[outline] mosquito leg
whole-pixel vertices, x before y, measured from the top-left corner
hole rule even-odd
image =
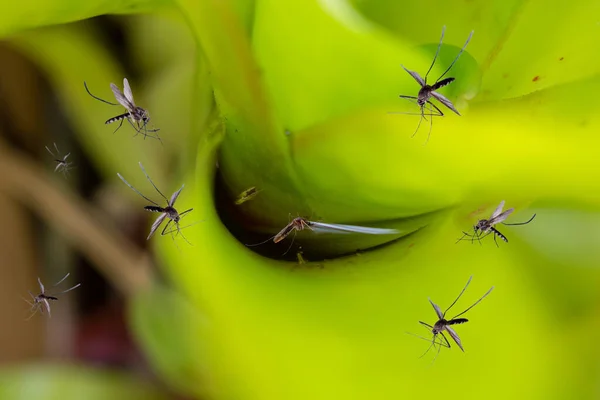
[[[295,240],[295,237],[297,232],[298,231],[294,230],[294,233],[292,237],[292,240],[289,246],[286,251],[281,255],[284,256],[288,253],[292,246]]]
[[[502,224],[507,225],[513,225],[511,226],[520,225],[525,225],[531,222],[536,216],[536,214],[534,214],[528,221],[519,223],[506,223],[502,222]]]
[[[120,129],[122,125],[124,120],[122,118],[118,126],[113,133],[114,134]]]
[[[421,113],[419,122],[416,129],[412,135],[411,136],[412,139],[417,133],[419,129],[423,119],[424,119],[423,109],[421,107]]]

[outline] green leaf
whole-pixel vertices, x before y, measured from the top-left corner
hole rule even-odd
[[[28,0],[21,2],[8,2],[4,4],[2,13],[0,17],[0,36],[5,37],[14,33],[33,28],[37,28],[49,25],[63,24],[105,14],[124,14],[148,12],[157,10],[171,4],[171,0],[127,0],[123,1],[103,0],[97,0],[81,2],[76,0],[55,0],[49,1]]]
[[[146,292],[137,294],[131,305],[131,324],[138,339],[155,368],[160,372],[160,376],[164,379],[178,391],[201,397],[206,395],[209,389],[209,371],[205,364],[210,353],[204,347],[207,341],[207,322],[200,312],[174,291],[158,286]]]

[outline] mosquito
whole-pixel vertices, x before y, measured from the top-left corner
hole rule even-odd
[[[32,314],[26,319],[28,320],[39,310],[42,314],[45,306],[48,313],[48,317],[51,317],[51,312],[50,301],[56,301],[59,299],[55,296],[66,293],[80,286],[81,282],[72,287],[68,289],[58,293],[50,295],[51,294],[46,294],[44,286],[38,276],[38,281],[40,288],[41,292],[36,297],[29,291],[32,301],[24,299],[27,303],[31,305]],[[56,287],[66,279],[71,273],[67,273],[64,277],[53,286]]]
[[[494,211],[489,219],[485,219],[479,220],[473,228],[474,234],[469,234],[463,231],[463,236],[455,242],[457,243],[467,237],[471,238],[471,242],[477,239],[481,245],[481,239],[492,233],[497,247],[498,247],[497,237],[500,237],[502,241],[509,242],[505,235],[504,235],[493,226],[499,223],[501,223],[508,226],[515,225],[525,225],[531,222],[536,217],[535,213],[527,222],[513,223],[508,223],[502,222],[514,211],[514,207],[501,212],[506,202],[503,200]]]
[[[437,90],[453,82],[456,78],[450,77],[442,79],[450,70],[457,61],[465,49],[472,37],[475,31],[471,31],[464,45],[456,57],[450,65],[438,79],[431,86],[427,82],[428,75],[431,71],[435,63],[440,51],[444,36],[446,27],[443,25],[442,33],[438,47],[432,63],[427,72],[424,79],[415,71],[412,71],[401,65],[404,70],[415,79],[421,87],[417,96],[399,95],[400,98],[407,99],[416,103],[420,108],[420,119],[417,128],[411,137],[414,137],[418,131],[422,122],[426,115],[425,110],[429,111],[430,118],[437,116],[444,117],[444,113],[430,99],[433,97],[456,114],[460,116],[460,114],[449,99],[437,92]],[[429,139],[432,129],[433,119],[431,119],[429,132],[426,143]],[[404,113],[392,112],[392,114],[410,114]]]
[[[60,153],[57,147],[56,143],[54,143],[54,147],[56,151],[56,154],[53,153],[48,146],[45,146],[46,150],[53,156],[56,163],[56,167],[54,172],[61,171],[65,177],[69,174],[68,173],[72,168],[72,162],[68,162],[67,159],[71,153],[67,153],[61,160]]]
[[[242,192],[237,198],[235,201],[235,205],[240,205],[254,198],[261,190],[259,190],[255,187],[250,187]]]
[[[451,337],[460,349],[465,352],[460,339],[456,332],[450,327],[453,325],[462,324],[468,322],[467,318],[457,318],[464,314],[484,299],[494,288],[493,286],[478,300],[465,310],[447,321],[445,318],[446,313],[451,309],[460,298],[467,288],[472,280],[472,276],[470,276],[469,280],[454,302],[442,313],[440,307],[434,303],[431,299],[428,299],[435,311],[438,318],[438,320],[433,326],[419,320],[419,323],[432,331],[434,337],[430,340],[426,338],[410,333],[412,335],[427,341],[431,341],[431,344],[425,353],[421,357],[425,356],[433,346],[439,345],[437,353],[433,361],[437,358],[442,347],[451,348],[450,344],[443,332],[446,331]],[[444,341],[438,340],[438,334],[442,337]]]
[[[181,235],[188,244],[191,244],[180,230],[186,227],[180,228],[179,223],[182,217],[193,210],[193,207],[180,213],[174,208],[175,203],[177,199],[184,187],[184,185],[172,195],[169,200],[157,187],[146,172],[141,162],[139,162],[139,165],[147,179],[155,189],[167,203],[167,207],[162,207],[157,203],[151,200],[126,181],[120,173],[117,173],[118,177],[129,187],[135,192],[143,198],[153,204],[144,207],[144,209],[148,211],[161,213],[161,214],[152,225],[150,232],[146,240],[149,240],[167,217],[169,220],[162,230],[161,235],[163,236],[175,232]],[[175,228],[169,231],[167,230],[171,223],[175,224]]]
[[[143,108],[136,105],[133,96],[128,80],[124,77],[123,82],[123,92],[113,83],[110,84],[111,89],[118,103],[124,107],[127,112],[108,119],[104,124],[110,124],[114,122],[120,121],[119,125],[113,133],[116,133],[121,127],[126,119],[136,131],[136,136],[139,132],[145,137],[143,138],[150,137],[155,138],[162,142],[157,133],[160,129],[147,129],[147,125],[150,120],[149,112]],[[110,105],[118,106],[118,104],[107,101],[92,94],[88,88],[86,83],[84,80],[84,86],[88,94],[95,99]],[[147,133],[156,133],[156,136],[150,135]]]
[[[365,227],[350,225],[336,224],[332,224],[310,221],[308,219],[301,217],[296,217],[274,236],[260,243],[249,245],[246,246],[256,246],[266,243],[271,240],[275,243],[279,243],[287,237],[293,232],[295,238],[295,233],[307,229],[319,233],[356,233],[382,235],[392,235],[401,233],[397,229]],[[292,242],[284,254],[288,252],[293,243],[293,239]]]

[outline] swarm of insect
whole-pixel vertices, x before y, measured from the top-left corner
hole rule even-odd
[[[370,234],[379,235],[393,235],[401,233],[396,229],[364,227],[351,225],[335,224],[331,224],[312,221],[302,217],[296,217],[274,236],[260,243],[247,245],[248,246],[256,246],[266,243],[271,240],[275,243],[279,243],[293,232],[295,237],[295,233],[306,229],[319,233],[339,233],[337,234],[350,233]],[[293,238],[292,242],[284,254],[287,254],[293,243]]]
[[[48,146],[45,146],[46,150],[50,153],[56,162],[56,166],[54,172],[61,171],[65,177],[69,174],[68,173],[72,168],[73,163],[66,161],[70,154],[71,153],[67,153],[61,160],[60,153],[57,147],[56,143],[54,143],[54,147],[56,151],[56,154],[53,153]]]
[[[25,300],[29,305],[30,303],[32,314],[26,319],[30,319],[37,311],[44,312],[44,306],[47,311],[49,317],[51,317],[51,312],[50,301],[56,301],[59,299],[55,296],[66,293],[82,285],[79,283],[70,288],[58,293],[54,294],[48,294],[45,292],[45,288],[38,276],[38,281],[40,288],[40,293],[36,297],[29,291],[32,301],[25,299]],[[58,286],[61,283],[71,274],[67,273],[63,278],[54,285],[54,287]]]
[[[154,188],[167,203],[166,207],[162,207],[157,203],[151,200],[145,196],[125,180],[120,173],[117,173],[118,177],[129,187],[135,192],[143,198],[154,205],[145,206],[144,209],[148,211],[161,213],[161,214],[152,225],[150,232],[147,238],[148,241],[167,217],[169,220],[162,230],[161,235],[164,235],[173,233],[180,234],[188,244],[192,244],[185,238],[181,230],[191,225],[181,228],[179,224],[182,217],[193,210],[193,207],[180,213],[173,207],[184,186],[183,184],[180,189],[173,193],[170,199],[167,199],[166,197],[157,187],[146,172],[140,161],[139,165],[147,179]],[[167,230],[171,223],[175,225],[175,229]]]
[[[483,219],[478,221],[473,228],[473,235],[463,231],[463,235],[456,243],[468,237],[472,243],[476,240],[481,244],[481,239],[482,239],[490,234],[493,234],[496,245],[498,247],[497,237],[506,242],[509,242],[505,235],[504,235],[493,226],[501,222],[504,225],[525,225],[531,222],[535,218],[536,214],[534,214],[527,222],[513,223],[508,223],[502,222],[514,211],[514,207],[501,212],[505,204],[504,199],[495,210],[489,219]]]
[[[430,116],[430,127],[426,143],[429,139],[431,133],[434,116],[444,116],[444,113],[430,100],[432,97],[451,110],[460,116],[460,114],[453,105],[451,101],[436,91],[441,88],[453,82],[456,79],[452,77],[442,79],[450,70],[457,61],[471,39],[474,31],[471,32],[464,45],[456,57],[450,65],[438,79],[431,85],[427,83],[427,78],[435,63],[440,51],[446,27],[444,25],[438,47],[432,63],[427,72],[424,79],[416,72],[409,70],[402,65],[403,69],[416,80],[421,87],[417,96],[400,95],[399,97],[416,103],[420,108],[420,119],[417,128],[411,137],[414,137],[418,131],[423,120],[427,120],[426,115]],[[413,113],[393,112],[390,114],[411,114]],[[427,115],[424,111],[428,111]]]
[[[144,138],[148,137],[155,138],[162,142],[157,133],[160,129],[153,129],[149,130],[147,126],[150,120],[149,112],[143,108],[136,105],[133,96],[128,80],[124,77],[123,84],[123,92],[113,83],[110,84],[111,89],[118,103],[125,108],[127,112],[108,119],[104,124],[110,124],[117,121],[120,121],[119,126],[115,129],[114,133],[120,129],[124,120],[128,121],[132,127],[136,130],[136,134],[142,134]],[[86,83],[84,80],[84,86],[88,94],[95,99],[110,105],[117,106],[118,104],[107,101],[92,94],[88,88]],[[149,135],[149,133],[155,133],[155,135]]]
[[[460,298],[465,291],[472,280],[472,275],[463,289],[451,305],[442,313],[440,307],[428,299],[434,309],[438,318],[438,320],[433,326],[422,321],[419,321],[419,323],[429,329],[433,335],[432,340],[410,333],[409,334],[432,343],[421,357],[425,356],[432,347],[438,346],[438,351],[433,361],[437,358],[442,347],[451,348],[450,344],[443,332],[446,331],[462,351],[465,352],[460,339],[456,332],[450,327],[453,325],[462,324],[468,322],[467,318],[457,318],[464,314],[484,299],[494,288],[493,286],[478,300],[472,305],[462,312],[450,319],[445,319],[446,314]],[[440,335],[443,341],[438,338]]]

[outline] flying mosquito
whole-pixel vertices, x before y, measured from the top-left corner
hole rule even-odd
[[[161,235],[165,235],[171,233],[176,232],[181,235],[188,244],[192,245],[185,237],[181,231],[182,228],[179,225],[181,218],[194,209],[192,208],[180,213],[173,207],[177,199],[184,187],[184,185],[172,195],[170,199],[167,199],[165,195],[158,189],[146,172],[140,161],[139,165],[147,179],[155,189],[167,203],[167,207],[162,207],[157,203],[145,196],[130,184],[118,173],[117,174],[120,179],[129,187],[140,196],[154,205],[145,206],[144,209],[148,211],[161,213],[161,214],[152,225],[150,232],[147,238],[148,241],[167,217],[169,220],[162,230]],[[171,223],[175,224],[175,228],[171,230],[167,230]]]
[[[429,298],[429,301],[435,310],[438,320],[433,326],[419,320],[420,324],[431,330],[433,337],[431,340],[411,333],[409,334],[430,342],[431,344],[425,353],[421,357],[425,356],[433,346],[438,345],[438,351],[433,361],[437,358],[442,347],[451,348],[450,344],[443,332],[446,331],[462,351],[465,352],[460,339],[456,332],[450,327],[453,325],[462,324],[468,322],[467,318],[457,318],[464,314],[484,299],[494,288],[493,286],[478,300],[472,305],[462,312],[448,320],[445,317],[446,313],[451,309],[460,298],[465,291],[472,280],[472,275],[463,289],[453,303],[442,313],[440,307],[434,303]],[[438,334],[442,337],[444,341],[438,340]]]
[[[401,232],[395,229],[363,227],[359,226],[338,224],[332,224],[310,221],[308,219],[301,217],[296,217],[274,236],[260,243],[248,245],[246,246],[256,246],[266,243],[271,240],[275,243],[279,243],[293,232],[295,233],[306,229],[319,233],[359,233],[364,234],[387,235],[399,234]],[[292,242],[284,254],[288,252],[294,242]]]
[[[235,201],[235,205],[240,205],[246,202],[247,201],[251,200],[262,190],[259,190],[255,187],[251,187],[241,192],[243,193],[240,193]]]
[[[528,221],[519,223],[508,223],[502,222],[514,211],[514,207],[501,212],[505,204],[504,199],[495,210],[489,219],[485,219],[479,220],[473,228],[474,233],[470,234],[463,231],[463,235],[456,243],[466,238],[464,237],[469,237],[471,241],[478,240],[481,245],[481,239],[492,233],[497,247],[498,246],[497,237],[500,237],[502,241],[508,242],[508,239],[493,226],[499,223],[510,226],[513,225],[525,225],[531,222],[535,218],[536,214],[533,215]]]
[[[57,147],[56,143],[54,143],[54,147],[56,151],[56,154],[53,153],[48,146],[45,146],[46,150],[53,156],[56,163],[56,167],[54,172],[61,171],[65,177],[68,173],[72,168],[72,162],[68,162],[67,159],[71,153],[67,153],[61,160],[60,157],[60,153]]]
[[[49,317],[51,317],[50,301],[58,301],[57,295],[66,293],[82,285],[79,283],[72,287],[68,289],[58,293],[50,295],[45,292],[45,288],[38,276],[38,281],[40,288],[41,292],[36,297],[29,291],[32,301],[25,299],[31,306],[32,314],[26,319],[29,319],[39,310],[42,314],[45,306]],[[58,286],[61,283],[71,274],[67,273],[63,278],[54,285],[54,287]]]
[[[399,97],[415,102],[420,108],[420,119],[417,128],[411,137],[414,137],[418,131],[422,122],[426,117],[425,110],[429,111],[428,115],[432,118],[435,116],[444,116],[444,114],[430,99],[433,97],[456,114],[460,116],[460,114],[449,99],[435,91],[453,82],[456,78],[450,77],[442,79],[450,70],[457,61],[471,39],[474,31],[471,32],[464,45],[456,57],[450,65],[438,79],[431,85],[427,83],[428,74],[430,73],[435,63],[440,51],[446,27],[444,25],[438,47],[432,63],[427,72],[424,79],[415,71],[409,70],[402,65],[403,69],[414,78],[421,87],[417,96],[400,95]],[[430,123],[430,128],[427,139],[428,142],[431,133],[433,121],[432,119]],[[393,112],[390,114],[410,114],[412,113]]]
[[[133,95],[127,78],[123,78],[123,92],[113,83],[110,84],[111,89],[118,103],[124,107],[127,112],[108,119],[104,124],[110,124],[117,121],[120,121],[119,126],[115,129],[114,133],[120,129],[124,120],[127,120],[136,131],[136,135],[140,132],[145,138],[148,137],[155,138],[162,142],[157,133],[160,129],[147,129],[147,125],[150,120],[149,112],[143,108],[136,105],[134,101]],[[89,95],[95,99],[110,105],[117,106],[118,104],[109,102],[94,95],[89,90],[85,81],[84,82],[84,86]],[[156,136],[150,135],[147,133],[156,133]]]

